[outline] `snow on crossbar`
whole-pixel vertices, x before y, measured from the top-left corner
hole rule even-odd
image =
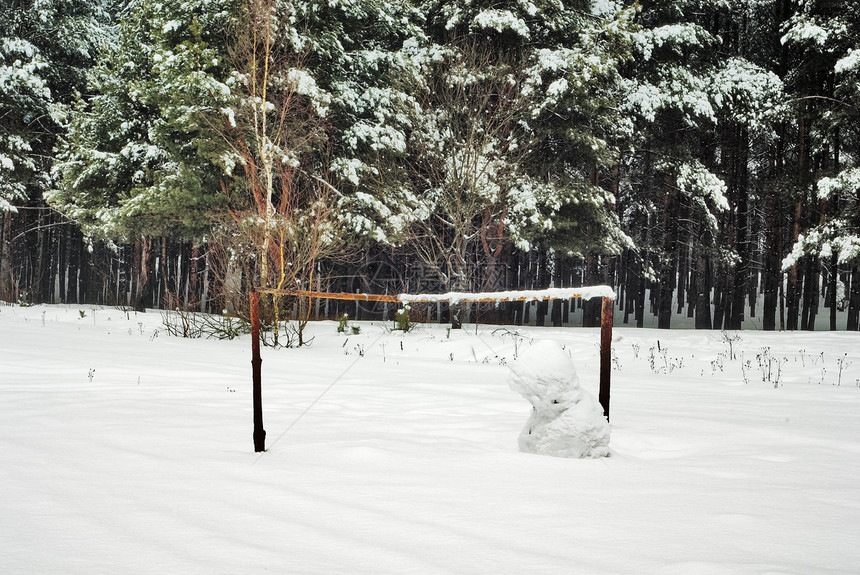
[[[598,297],[603,298],[615,299],[615,292],[610,286],[593,286],[589,287],[569,288],[552,288],[540,290],[528,290],[472,293],[464,292],[451,292],[440,294],[401,294],[395,297],[403,303],[420,302],[442,302],[446,301],[451,303],[470,302],[493,302],[526,301],[581,298],[586,300]]]
[[[614,290],[608,286],[603,285],[573,288],[551,288],[539,290],[528,290],[489,292],[450,292],[438,294],[425,293],[421,294],[401,294],[397,295],[337,292],[324,292],[297,290],[267,289],[258,289],[258,293],[299,297],[307,297],[313,299],[332,299],[356,301],[370,301],[396,303],[441,302],[457,303],[464,302],[477,302],[481,303],[492,302],[527,301],[562,299],[590,299],[598,297],[614,300],[616,296]]]
[[[602,298],[599,391],[598,401],[603,408],[605,418],[609,418],[611,357],[611,339],[615,293],[611,287],[603,285],[574,288],[552,288],[540,290],[532,290],[470,293],[466,292],[451,292],[440,294],[401,294],[397,295],[381,294],[316,292],[300,290],[256,289],[251,292],[250,301],[251,306],[253,401],[255,452],[265,451],[265,434],[262,421],[260,335],[259,301],[260,293],[316,299],[334,299],[356,301],[373,301],[405,304],[423,302],[447,302],[454,304],[465,302],[491,302],[528,301],[581,298],[585,299]]]

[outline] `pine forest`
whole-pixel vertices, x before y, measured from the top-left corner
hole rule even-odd
[[[386,294],[497,291],[609,284],[617,292],[615,324],[665,328],[796,330],[859,330],[860,319],[860,0],[844,0],[51,0],[0,0],[0,300],[21,303],[70,303],[201,311],[245,317],[252,288]],[[599,325],[599,301],[472,306],[464,322]],[[393,305],[283,298],[270,312],[285,318],[393,319]],[[459,312],[437,304],[411,310],[417,321],[460,321]]]

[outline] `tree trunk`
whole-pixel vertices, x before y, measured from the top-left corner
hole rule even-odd
[[[11,244],[12,216],[11,212],[5,212],[0,217],[0,299],[11,302],[13,302],[17,299],[14,293],[14,280],[12,268],[12,248]]]
[[[778,238],[779,228],[777,220],[782,216],[776,208],[775,194],[772,190],[767,193],[765,208],[765,242],[763,284],[764,296],[762,318],[762,330],[772,331],[776,329],[776,313],[778,301],[779,285],[781,281],[780,258],[778,251]]]
[[[830,331],[837,331],[837,293],[838,269],[838,256],[834,253],[831,258],[831,262],[829,282],[828,292],[829,310],[829,327]]]
[[[161,257],[160,261],[161,275],[161,281],[163,285],[163,292],[162,309],[172,309],[168,281],[167,250],[167,237],[161,237]],[[228,306],[228,311],[235,314],[235,310],[231,310]],[[225,281],[225,288],[227,282]]]
[[[144,312],[144,307],[141,300],[142,288],[142,283],[146,274],[143,270],[143,253],[144,249],[142,240],[139,238],[135,240],[133,248],[133,268],[130,285],[131,297],[131,304],[136,311]]]
[[[860,328],[860,265],[856,264],[852,266],[851,273],[848,309],[846,329],[849,331],[858,331]]]
[[[665,192],[663,222],[663,233],[661,263],[658,308],[658,329],[669,329],[671,325],[672,305],[672,299],[675,287],[676,269],[677,207],[678,203],[675,199],[671,187],[672,181],[667,173],[664,178]]]
[[[626,300],[624,310],[623,323],[628,325],[630,316],[634,309],[636,292],[635,288],[634,266],[632,250],[626,249],[623,256],[626,262],[624,266],[623,282],[626,287],[624,293]]]
[[[810,331],[814,330],[819,305],[820,269],[820,260],[816,257],[812,257],[808,259],[808,265],[804,287],[803,298],[803,324],[802,329]]]
[[[794,263],[789,270],[788,279],[788,287],[786,295],[787,303],[787,313],[786,328],[789,330],[797,330],[800,298],[801,295],[800,290],[798,263]],[[800,229],[801,219],[803,212],[803,200],[801,199],[796,202],[794,216],[792,240],[793,244],[797,242],[800,234]]]
[[[689,260],[689,267],[687,287],[687,299],[688,303],[687,310],[687,317],[694,320],[695,316],[697,293],[697,284],[699,257],[699,248],[691,245]]]
[[[741,329],[744,316],[744,304],[747,289],[750,263],[750,246],[747,239],[748,225],[748,164],[747,151],[749,146],[748,138],[745,130],[738,130],[738,151],[734,169],[736,176],[735,246],[739,259],[734,271],[733,296],[731,307],[731,314],[727,322],[730,329],[737,330]]]
[[[725,264],[718,264],[715,274],[713,301],[713,329],[723,329],[726,312],[726,303],[729,298],[727,297],[728,285],[730,281],[730,274],[723,269]]]
[[[549,280],[549,276],[547,268],[547,256],[545,248],[540,248],[538,255],[537,283],[536,289],[544,289],[548,284]],[[544,300],[537,302],[536,321],[536,326],[544,326],[547,313],[547,302]]]
[[[189,281],[188,286],[193,309],[199,308],[200,299],[199,280],[199,265],[200,253],[199,246],[193,245],[191,251],[191,255],[189,263]]]
[[[682,314],[685,303],[685,298],[687,286],[688,266],[688,254],[689,250],[686,242],[681,242],[679,245],[678,264],[678,276],[677,299],[677,314]]]
[[[698,261],[696,267],[696,306],[695,325],[696,329],[712,329],[711,306],[710,300],[711,286],[710,288],[711,281],[710,258],[699,253]]]
[[[644,259],[643,262],[640,266],[640,271],[637,278],[637,286],[636,299],[635,314],[636,326],[640,328],[644,327],[644,318],[646,297],[647,281],[644,272]]]
[[[598,327],[601,325],[600,320],[601,307],[602,303],[599,298],[595,298],[582,301],[582,327]],[[586,262],[585,285],[592,286],[599,284],[598,256],[592,254],[586,257]]]

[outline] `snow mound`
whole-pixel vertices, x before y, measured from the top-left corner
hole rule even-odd
[[[521,354],[511,367],[512,371],[509,381],[510,388],[522,395],[534,406],[532,413],[519,437],[520,451],[560,457],[579,458],[595,458],[609,455],[610,426],[603,414],[603,409],[590,393],[581,388],[572,360],[557,342],[549,340],[538,341]]]

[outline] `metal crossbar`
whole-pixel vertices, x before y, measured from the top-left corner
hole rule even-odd
[[[266,289],[260,289],[256,292],[274,295],[301,297],[307,297],[311,299],[333,299],[342,300],[365,301],[400,303],[397,295],[356,293],[340,292],[322,292],[298,290]]]
[[[332,299],[354,301],[367,301],[396,303],[433,302],[448,301],[455,298],[457,302],[483,303],[565,299],[578,299],[584,297],[583,293],[579,293],[569,290],[550,289],[546,290],[536,290],[528,292],[496,292],[473,293],[431,294],[378,294],[339,292],[324,292],[301,290],[288,290],[269,288],[256,290],[260,293],[296,297],[306,297],[312,299]],[[530,295],[521,295],[526,293]]]

